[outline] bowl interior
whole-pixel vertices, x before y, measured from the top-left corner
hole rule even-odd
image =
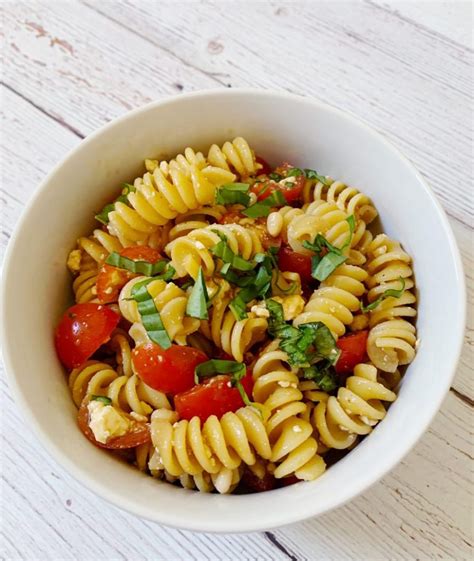
[[[463,280],[458,251],[442,210],[411,165],[376,133],[353,118],[310,100],[283,94],[242,91],[210,91],[152,104],[121,118],[87,139],[50,174],[31,202],[10,245],[4,273],[3,316],[5,358],[11,381],[21,408],[47,448],[68,471],[98,494],[133,513],[170,525],[197,530],[234,532],[266,529],[322,513],[346,501],[382,476],[406,453],[423,432],[439,406],[454,372],[462,338],[464,305]],[[273,163],[287,160],[300,167],[310,167],[354,185],[372,197],[380,213],[384,231],[399,240],[413,257],[419,296],[417,327],[420,341],[417,356],[403,380],[399,399],[393,404],[387,416],[368,439],[316,481],[257,495],[237,496],[206,495],[163,484],[118,461],[90,445],[76,428],[75,413],[63,371],[53,349],[53,328],[70,299],[70,279],[65,266],[66,257],[79,235],[88,233],[94,225],[93,214],[118,193],[121,182],[132,180],[141,170],[144,157],[173,156],[187,146],[202,149],[239,135],[244,136],[258,153]]]

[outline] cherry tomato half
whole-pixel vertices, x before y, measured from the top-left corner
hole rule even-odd
[[[346,374],[352,372],[356,365],[364,361],[366,354],[366,347],[368,335],[368,331],[364,330],[344,336],[338,339],[337,344],[338,348],[341,350],[341,354],[335,366],[335,369],[338,374]]]
[[[106,264],[101,267],[98,275],[96,285],[99,302],[106,303],[117,302],[120,291],[127,282],[136,275],[126,270],[122,269]],[[133,260],[142,260],[154,263],[158,261],[161,257],[160,253],[157,250],[147,246],[133,246],[122,249],[120,255]]]
[[[215,415],[219,418],[227,412],[233,412],[243,406],[244,404],[239,392],[235,387],[231,387],[230,377],[226,375],[219,375],[193,387],[189,391],[176,395],[174,400],[175,408],[181,419],[190,419],[197,415],[203,423],[209,416]],[[242,380],[242,385],[250,398],[253,386],[252,374],[248,370],[246,375]]]
[[[64,314],[55,331],[55,345],[58,356],[64,366],[70,369],[78,367],[92,356],[97,349],[109,340],[112,332],[120,321],[120,316],[109,308],[103,305],[92,303],[81,303],[70,307]]]
[[[208,360],[205,353],[192,347],[173,345],[164,351],[159,345],[152,343],[147,344],[137,347],[132,351],[132,360],[135,370],[140,378],[149,386],[162,392],[174,394],[188,390],[194,386],[194,370],[197,365]]]
[[[310,283],[313,279],[311,275],[311,256],[295,252],[288,246],[284,245],[280,249],[278,253],[278,260],[280,271],[289,271],[299,273],[302,283]]]
[[[100,448],[113,449],[126,449],[135,447],[150,441],[151,439],[149,428],[146,423],[137,421],[128,415],[123,413],[131,422],[130,430],[126,434],[108,439],[107,442],[103,443],[97,441],[92,430],[89,425],[89,416],[88,407],[89,399],[85,398],[81,404],[78,413],[77,421],[80,429],[89,441]]]

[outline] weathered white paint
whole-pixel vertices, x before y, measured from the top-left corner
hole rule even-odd
[[[356,2],[207,2],[86,1],[44,1],[35,3],[5,2],[2,6],[5,24],[2,114],[1,254],[27,200],[50,168],[86,135],[102,124],[133,107],[165,95],[209,87],[254,86],[288,90],[311,95],[356,114],[381,131],[405,151],[430,182],[450,216],[465,262],[471,307],[473,303],[471,128],[470,107],[472,54],[469,30],[470,5],[466,2],[439,3],[382,1]],[[452,389],[428,433],[398,468],[354,502],[323,517],[266,534],[246,536],[193,535],[142,521],[101,502],[65,474],[41,449],[14,404],[1,377],[2,436],[2,558],[35,560],[144,559],[189,560],[378,559],[470,559],[472,535],[472,477],[469,462],[472,457],[472,320],[470,316],[463,358]]]

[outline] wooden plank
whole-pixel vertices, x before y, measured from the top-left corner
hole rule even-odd
[[[367,0],[382,9],[388,10],[393,14],[414,24],[427,33],[438,35],[439,39],[443,42],[447,38],[451,41],[472,49],[473,44],[472,35],[468,25],[459,25],[460,20],[467,22],[472,21],[473,14],[472,7],[472,2],[464,0],[447,1],[433,0],[429,3],[429,9],[427,9],[426,2],[420,2],[393,0]]]
[[[335,2],[318,2],[316,11],[313,3],[274,4],[266,3],[219,3],[215,4],[179,3],[170,8],[168,4],[150,4],[145,12],[138,1],[96,2],[87,1],[87,5],[134,33],[146,37],[158,47],[165,45],[184,61],[215,75],[233,86],[251,86],[277,88],[313,96],[357,115],[382,132],[404,151],[426,177],[450,214],[469,225],[473,210],[473,200],[466,197],[464,188],[470,177],[470,96],[471,88],[469,65],[473,54],[463,46],[448,42],[442,43],[436,34],[422,33],[416,25],[370,4]],[[176,20],[197,22],[191,28],[176,26]],[[150,19],[159,23],[159,32],[147,23]],[[448,191],[443,188],[447,183],[451,187]]]

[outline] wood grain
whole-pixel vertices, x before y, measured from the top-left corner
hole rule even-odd
[[[2,162],[0,250],[2,254],[25,204],[47,172],[82,138],[107,121],[150,100],[184,91],[216,87],[254,86],[304,93],[359,115],[407,153],[431,184],[449,215],[465,264],[470,307],[474,302],[472,211],[471,121],[472,54],[468,20],[473,8],[466,2],[437,3],[384,1],[356,2],[218,2],[70,1],[44,1],[32,3],[3,3]],[[344,560],[471,559],[472,549],[472,406],[473,322],[470,314],[463,355],[453,387],[429,431],[411,453],[391,474],[351,503],[320,518],[272,532],[242,536],[216,536],[171,530],[136,518],[104,503],[65,474],[41,449],[12,401],[2,373],[0,388],[3,417],[2,494],[2,559],[79,559],[249,560],[312,559]]]

